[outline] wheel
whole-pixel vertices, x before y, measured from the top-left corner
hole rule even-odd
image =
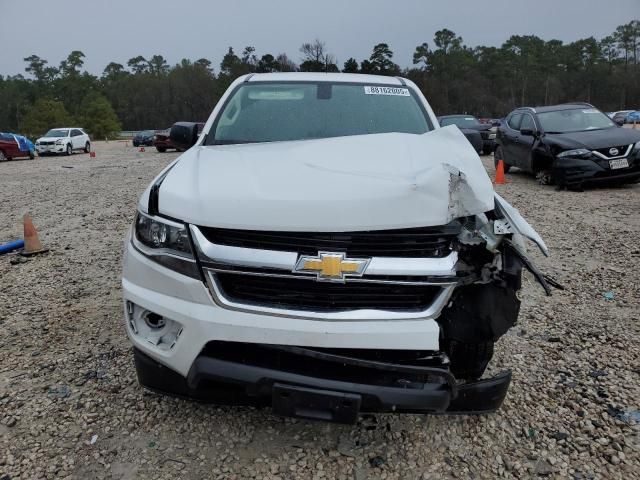
[[[493,355],[494,351],[494,341],[489,341],[478,343],[467,343],[454,340],[449,340],[444,343],[444,348],[450,360],[450,370],[457,379],[475,380],[481,377]]]
[[[166,147],[156,146],[157,151],[161,153],[167,152],[166,151]]]
[[[504,157],[503,151],[501,146],[498,146],[494,154],[494,166],[497,168],[499,161],[499,160],[503,160],[504,170],[505,174],[509,172],[511,167],[506,161]]]
[[[537,171],[535,175],[537,180],[540,185],[552,185],[555,183],[553,177],[551,169],[546,168],[548,169],[542,169]]]
[[[90,152],[90,142],[86,142],[84,149],[85,154]]]
[[[66,151],[66,155],[69,156],[72,154],[72,148],[71,144],[67,144]]]
[[[2,150],[0,150],[0,161],[4,161],[8,159],[7,158]]]

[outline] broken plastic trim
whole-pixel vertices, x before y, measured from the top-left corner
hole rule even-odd
[[[551,296],[551,288],[545,277],[535,265],[508,239],[503,239],[502,243],[504,250],[509,252],[519,259],[527,270],[531,272],[534,277],[543,288],[547,296]]]

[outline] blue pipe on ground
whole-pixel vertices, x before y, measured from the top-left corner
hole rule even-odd
[[[0,255],[10,252],[17,249],[25,247],[24,246],[24,240],[18,240],[10,242],[0,245]]]

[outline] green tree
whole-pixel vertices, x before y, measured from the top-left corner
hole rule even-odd
[[[400,75],[400,68],[392,60],[393,54],[387,43],[381,43],[374,46],[373,51],[369,59],[372,72],[379,75]]]
[[[279,67],[278,63],[273,55],[269,54],[265,54],[259,59],[257,66],[256,71],[260,73],[268,73],[272,72],[279,71]]]
[[[62,102],[50,99],[38,99],[32,107],[27,112],[22,125],[22,131],[27,135],[33,137],[40,137],[51,128],[62,127],[72,123],[71,117],[65,108]]]
[[[98,93],[91,93],[85,97],[81,105],[78,120],[87,131],[91,135],[96,139],[113,138],[122,128],[120,123],[110,103],[106,97]]]
[[[428,65],[429,49],[428,44],[425,42],[420,45],[416,47],[413,56],[413,64],[416,65],[422,64],[422,69],[426,69]]]
[[[54,67],[47,67],[48,61],[43,59],[36,55],[32,55],[23,59],[23,60],[29,64],[25,67],[25,71],[30,74],[33,75],[36,81],[44,83],[53,81],[59,71]]]
[[[169,67],[166,61],[162,55],[153,55],[148,62],[149,72],[157,76],[165,75],[169,72]]]
[[[132,58],[127,61],[127,64],[134,74],[140,74],[145,73],[149,71],[149,64],[145,57],[139,55]]]
[[[358,73],[359,69],[358,66],[358,62],[352,57],[345,61],[344,64],[342,72],[345,73]]]
[[[68,55],[66,59],[61,62],[59,70],[63,77],[75,76],[79,75],[81,69],[84,64],[84,60],[85,56],[83,52],[75,50]]]

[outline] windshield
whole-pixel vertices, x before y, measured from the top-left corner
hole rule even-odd
[[[50,130],[43,136],[46,137],[64,137],[68,136],[68,130],[57,130],[53,129],[55,130]]]
[[[615,123],[607,116],[595,108],[577,108],[573,109],[538,113],[538,119],[543,130],[547,133],[566,133],[602,129],[616,127]]]
[[[456,125],[460,128],[470,128],[477,127],[480,123],[475,117],[471,116],[466,116],[462,117],[449,117],[440,119],[440,126]]]
[[[206,145],[302,140],[395,132],[421,134],[431,130],[427,115],[413,92],[408,87],[393,87],[376,85],[321,82],[289,82],[275,83],[258,82],[241,84],[226,103],[207,136]]]

